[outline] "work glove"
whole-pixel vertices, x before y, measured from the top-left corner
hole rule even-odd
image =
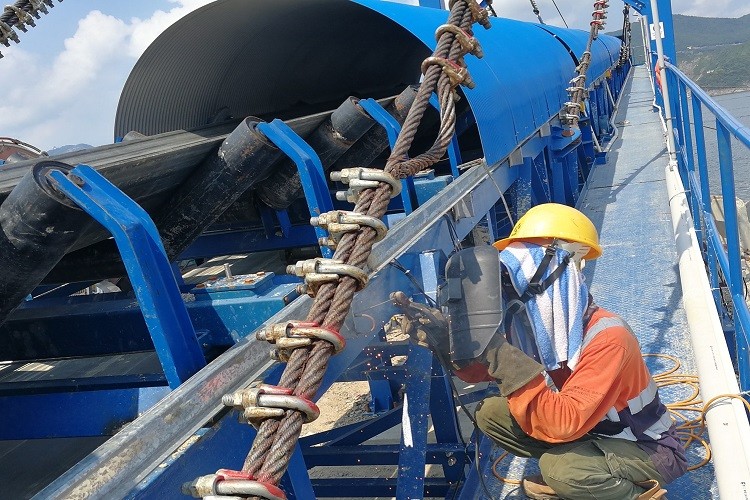
[[[404,315],[401,325],[403,332],[409,335],[412,341],[428,348],[443,362],[449,361],[450,355],[448,321],[439,309],[429,307],[423,304],[417,303],[408,298],[403,292],[398,291],[391,294],[391,299],[396,306],[400,308]]]
[[[488,367],[488,372],[490,376],[497,380],[501,395],[506,397],[527,384],[545,369],[542,365],[508,342],[502,334],[497,334],[483,354],[484,360]]]

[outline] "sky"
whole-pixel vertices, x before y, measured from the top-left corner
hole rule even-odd
[[[97,146],[112,143],[114,120],[119,96],[130,71],[142,53],[161,32],[181,17],[212,0],[65,0],[40,19],[27,33],[18,33],[22,43],[0,48],[4,58],[0,59],[0,136],[13,137],[45,150],[64,145],[83,143]],[[708,17],[737,17],[750,13],[750,2],[733,0],[672,0],[674,13]],[[571,0],[555,0],[568,26],[588,30],[593,1]],[[494,0],[494,6],[499,16],[536,22],[529,0]],[[545,23],[563,26],[563,22],[551,0],[536,0]],[[609,30],[616,30],[621,22],[621,3],[617,0],[611,0]],[[400,0],[407,4],[418,0]]]

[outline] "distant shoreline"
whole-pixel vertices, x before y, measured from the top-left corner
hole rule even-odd
[[[750,92],[750,87],[740,87],[738,88],[724,88],[720,89],[706,90],[707,93],[711,96],[716,96],[725,95],[744,92]]]

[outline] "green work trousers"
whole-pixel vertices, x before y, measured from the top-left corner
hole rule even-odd
[[[635,442],[621,439],[586,437],[570,443],[553,444],[534,439],[526,434],[511,415],[506,397],[487,397],[476,410],[476,417],[479,428],[499,446],[516,456],[539,459],[539,466],[545,481],[561,498],[568,499],[614,500],[635,499],[647,490],[636,484],[650,479],[657,480],[663,487],[665,482],[648,455]]]

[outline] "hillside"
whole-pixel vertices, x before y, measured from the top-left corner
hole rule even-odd
[[[750,14],[737,18],[708,18],[680,15],[674,15],[674,20],[678,67],[707,91],[719,93],[733,89],[750,89]],[[634,24],[632,33],[633,59],[636,64],[641,63],[643,59],[641,32],[638,26]]]
[[[691,16],[674,15],[676,45],[678,56],[678,67],[705,89],[709,91],[717,91],[736,88],[750,88],[750,19],[750,15],[732,19],[718,18],[703,18]]]

